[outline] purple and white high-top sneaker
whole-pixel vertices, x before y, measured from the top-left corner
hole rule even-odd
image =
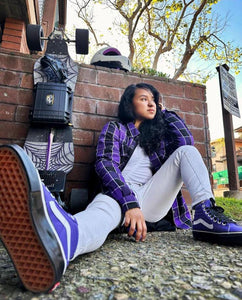
[[[9,254],[21,281],[25,288],[33,292],[45,292],[54,288],[59,282],[66,269],[69,262],[74,256],[78,239],[78,229],[76,221],[74,217],[64,211],[55,200],[49,191],[45,188],[33,163],[23,149],[16,145],[0,146],[0,237]]]
[[[210,199],[204,201],[200,203],[195,206],[195,212],[194,219],[192,225],[192,230],[194,239],[215,243],[227,245],[242,245],[242,226],[239,225],[234,221],[223,214],[224,210],[223,208],[215,205],[214,199]]]

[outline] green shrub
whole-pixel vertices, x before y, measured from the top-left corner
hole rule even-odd
[[[240,199],[230,198],[216,197],[216,205],[224,208],[224,214],[233,219],[237,221],[242,221],[242,200]]]
[[[132,68],[132,71],[137,73],[147,75],[161,77],[169,78],[170,76],[168,74],[155,70],[151,68],[144,68],[140,69],[136,68]]]

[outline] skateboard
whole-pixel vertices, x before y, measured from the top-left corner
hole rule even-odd
[[[76,42],[76,52],[79,54],[88,54],[88,30],[82,29],[76,29],[76,40],[70,40],[66,35],[63,30],[55,29],[48,38],[44,38],[42,26],[29,24],[26,31],[28,48],[33,51],[42,51],[44,47],[44,41],[47,41],[47,46],[44,55],[37,60],[34,65],[33,75],[34,81],[34,104],[29,116],[31,124],[23,148],[30,157],[35,165],[43,182],[56,197],[59,203],[68,210],[65,203],[61,198],[60,194],[65,190],[66,176],[72,169],[74,164],[74,148],[72,134],[72,111],[73,97],[78,74],[78,66],[71,58],[68,52],[67,42]],[[75,199],[72,199],[72,206],[77,204]]]

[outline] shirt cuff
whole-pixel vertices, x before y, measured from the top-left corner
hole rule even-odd
[[[122,210],[125,215],[125,213],[126,211],[130,209],[136,208],[140,208],[140,207],[137,201],[133,202],[124,203],[122,206]]]

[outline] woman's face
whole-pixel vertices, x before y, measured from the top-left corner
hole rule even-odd
[[[154,97],[151,91],[149,90],[139,88],[135,90],[135,94],[133,100],[133,107],[136,119],[135,122],[135,126],[138,128],[141,123],[145,120],[148,119],[150,120],[154,118],[156,114],[156,104],[154,100]]]

